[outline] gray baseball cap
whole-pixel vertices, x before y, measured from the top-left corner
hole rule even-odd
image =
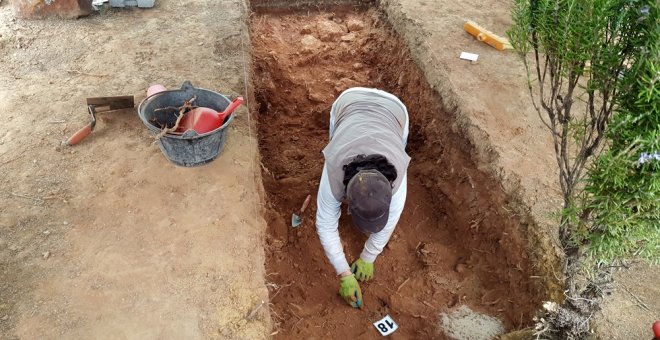
[[[361,170],[349,181],[346,191],[351,216],[355,226],[360,230],[366,233],[376,233],[382,230],[388,221],[390,204],[392,196],[392,186],[385,176],[376,170]]]

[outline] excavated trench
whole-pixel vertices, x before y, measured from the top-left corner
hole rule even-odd
[[[497,317],[509,330],[528,326],[542,296],[542,290],[532,279],[532,266],[525,250],[525,242],[519,222],[504,209],[509,201],[498,182],[479,170],[471,158],[472,147],[466,138],[451,131],[453,113],[444,111],[442,101],[430,87],[410,56],[409,50],[377,9],[347,7],[305,11],[288,8],[266,9],[253,3],[254,12],[250,22],[252,43],[254,91],[258,104],[256,111],[263,183],[266,192],[267,250],[267,278],[277,338],[380,338],[372,323],[389,313],[399,325],[396,336],[409,339],[443,338],[440,314],[465,305],[475,311]],[[364,296],[364,309],[351,309],[338,295],[338,280],[322,249],[314,226],[315,200],[323,163],[321,151],[328,141],[329,107],[342,90],[355,86],[379,88],[395,94],[406,104],[410,114],[410,135],[407,151],[412,158],[408,176],[408,197],[403,215],[391,240],[376,262],[375,281],[361,285]],[[340,222],[340,233],[349,263],[358,257],[366,238],[352,227],[345,213]],[[289,227],[291,213],[299,209],[307,194],[312,194],[312,202],[299,229]]]

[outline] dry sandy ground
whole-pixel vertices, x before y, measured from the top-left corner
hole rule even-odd
[[[417,62],[427,75],[430,82],[450,105],[456,105],[458,112],[464,114],[468,126],[461,126],[462,122],[456,122],[473,141],[479,151],[477,155],[484,167],[501,179],[504,187],[527,206],[532,217],[529,227],[532,245],[542,254],[554,251],[550,239],[555,238],[552,225],[556,225],[553,212],[560,204],[555,162],[548,133],[533,110],[527,88],[524,67],[513,53],[498,51],[477,41],[463,31],[462,26],[466,20],[473,20],[497,34],[503,35],[511,23],[509,3],[495,0],[473,2],[434,0],[384,0],[383,5],[397,31],[407,40]],[[660,281],[660,266],[636,265],[617,274],[613,295],[604,303],[603,310],[596,318],[598,337],[604,339],[645,339],[653,337],[650,329],[653,321],[660,318],[660,297],[656,283]],[[461,50],[481,55],[475,65],[458,58]],[[552,264],[551,256],[540,261],[546,265]],[[546,284],[553,291],[556,287],[550,279]],[[548,268],[539,268],[546,274]]]
[[[0,105],[4,124],[0,137],[0,338],[45,339],[141,339],[260,338],[270,334],[270,318],[265,307],[249,322],[244,317],[268,295],[264,283],[262,239],[265,226],[259,212],[260,190],[253,173],[257,148],[253,133],[249,133],[246,111],[243,107],[229,132],[227,147],[219,159],[209,165],[193,169],[174,166],[165,159],[133,109],[98,115],[102,118],[93,134],[76,147],[59,147],[59,143],[90,120],[85,107],[85,97],[120,95],[134,95],[138,103],[145,95],[147,86],[154,81],[173,88],[188,79],[195,85],[231,95],[245,93],[241,39],[245,12],[242,2],[234,1],[162,1],[152,10],[117,10],[75,21],[14,21],[6,0],[0,6]]]
[[[4,114],[0,139],[0,338],[261,338],[271,333],[270,317],[265,307],[250,321],[244,317],[266,296],[263,245],[264,222],[260,216],[261,186],[255,166],[256,142],[244,108],[231,128],[227,147],[219,160],[195,170],[175,167],[164,158],[133,110],[105,114],[93,135],[75,148],[60,147],[58,143],[89,120],[83,103],[86,96],[133,95],[140,101],[149,83],[158,82],[172,88],[185,80],[227,94],[245,94],[241,40],[244,30],[243,3],[239,1],[201,1],[159,0],[156,9],[112,11],[76,21],[14,21],[6,0],[0,4],[0,105]],[[455,129],[470,136],[479,151],[474,156],[484,168],[502,180],[504,188],[525,203],[520,214],[535,216],[528,221],[530,231],[541,230],[533,240],[545,251],[552,252],[551,233],[542,232],[552,224],[551,212],[558,202],[553,157],[546,141],[547,134],[530,106],[522,65],[513,54],[499,52],[472,39],[461,28],[465,19],[473,19],[501,35],[510,23],[508,4],[494,0],[480,2],[391,0],[382,3],[394,26],[407,40],[417,62],[450,108],[460,113]],[[658,296],[650,287],[659,280],[657,268],[640,267],[630,275],[622,275],[622,284],[606,307],[604,339],[648,338],[649,320],[658,316]],[[461,50],[480,54],[480,61],[474,64],[457,59]],[[640,307],[639,297],[650,311]],[[552,279],[544,283],[553,289]]]
[[[602,340],[611,339],[652,339],[651,326],[655,320],[660,320],[660,285],[656,284],[660,281],[660,266],[650,266],[646,264],[634,264],[628,269],[621,270],[615,274],[614,292],[611,297],[607,299],[603,306],[602,312],[597,315],[595,323],[597,338]]]

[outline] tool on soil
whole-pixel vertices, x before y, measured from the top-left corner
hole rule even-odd
[[[134,96],[117,96],[115,97],[105,97],[87,98],[88,111],[92,118],[92,121],[87,125],[76,132],[66,141],[67,145],[72,146],[77,144],[91,134],[95,127],[97,119],[95,114],[99,113],[123,109],[132,108],[134,107]]]
[[[467,21],[463,26],[465,31],[474,36],[480,41],[485,43],[499,50],[512,49],[512,47],[508,39],[499,36],[485,29],[472,21]]]
[[[307,195],[307,196],[299,212],[299,215],[294,213],[292,214],[291,223],[291,224],[293,228],[297,228],[302,222],[302,217],[301,217],[304,212],[309,204],[311,200],[311,195]]]
[[[207,107],[198,107],[185,114],[176,132],[184,132],[191,129],[200,134],[212,131],[222,126],[230,114],[231,115],[244,101],[243,97],[239,97],[230,103],[230,104],[224,111],[220,112]]]

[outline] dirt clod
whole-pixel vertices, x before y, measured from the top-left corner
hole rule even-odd
[[[355,40],[356,36],[354,33],[351,33],[341,36],[341,41],[346,42],[351,42]]]
[[[351,32],[363,30],[365,26],[364,21],[354,18],[350,18],[346,23],[348,30]]]
[[[341,36],[346,33],[345,27],[333,21],[327,20],[323,20],[317,23],[317,28],[320,40],[326,42],[335,41]]]
[[[300,31],[301,34],[309,34],[313,32],[313,27],[310,25],[304,25]]]
[[[457,273],[461,274],[465,272],[466,268],[466,265],[462,263],[458,263],[455,267],[454,269]]]
[[[310,53],[314,52],[320,48],[322,44],[322,42],[312,35],[306,34],[301,40],[302,47],[301,52],[306,53]]]

